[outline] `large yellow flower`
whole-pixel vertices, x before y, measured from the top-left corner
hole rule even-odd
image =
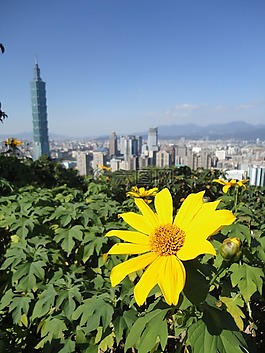
[[[237,187],[237,186],[241,187],[246,188],[246,186],[245,184],[249,181],[247,180],[242,180],[238,181],[234,179],[228,181],[221,179],[214,179],[213,182],[216,182],[222,185],[223,185],[223,187],[222,189],[224,193],[227,193],[229,189],[229,188],[233,187]]]
[[[158,284],[165,298],[166,302],[170,305],[178,303],[179,296],[185,285],[186,274],[182,261],[191,260],[204,253],[215,255],[216,251],[211,243],[207,240],[209,236],[215,234],[224,226],[233,223],[235,218],[231,211],[225,210],[215,210],[220,201],[203,203],[204,192],[189,195],[184,202],[173,220],[173,204],[171,195],[168,189],[164,189],[155,196],[155,212],[141,199],[136,198],[135,202],[142,214],[130,212],[119,215],[136,231],[126,230],[113,230],[107,233],[107,236],[116,236],[128,243],[117,243],[109,250],[108,254],[142,254],[117,265],[112,269],[110,277],[112,286],[116,286],[129,274],[147,267],[134,289],[135,299],[138,305],[142,305],[153,287]]]
[[[129,196],[136,198],[142,198],[146,203],[150,203],[153,201],[149,199],[149,197],[153,197],[157,194],[158,190],[158,188],[154,188],[147,190],[143,187],[138,188],[137,186],[133,186],[131,189],[132,190],[126,193],[127,198]]]

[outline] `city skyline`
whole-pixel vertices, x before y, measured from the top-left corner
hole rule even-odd
[[[2,0],[3,17],[0,28],[0,38],[7,50],[0,58],[0,75],[1,79],[0,96],[2,108],[9,116],[2,126],[1,134],[15,134],[32,130],[32,123],[29,84],[36,54],[47,84],[48,100],[49,130],[54,133],[73,136],[92,136],[107,135],[114,130],[119,134],[147,131],[152,126],[193,123],[200,125],[233,121],[245,121],[255,124],[263,124],[265,115],[265,81],[264,64],[265,60],[264,25],[265,2],[258,0],[254,4],[244,0],[215,2],[190,0],[185,2],[171,0],[167,1],[104,1],[55,1],[48,0],[44,3],[27,0],[13,7],[10,1]]]

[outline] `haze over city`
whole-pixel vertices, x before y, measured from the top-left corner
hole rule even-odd
[[[6,51],[0,58],[0,99],[3,109],[9,116],[1,127],[1,134],[13,135],[26,131],[32,131],[32,119],[30,89],[29,83],[33,78],[33,69],[37,59],[41,72],[41,78],[46,82],[49,132],[72,136],[95,136],[109,133],[113,130],[119,133],[143,132],[152,126],[193,123],[201,125],[243,120],[253,124],[260,124],[265,122],[265,73],[264,69],[265,55],[265,2],[261,0],[250,1],[246,0],[222,1],[198,0],[108,0],[53,0],[39,1],[29,0],[19,1],[1,0],[0,42],[4,44]]]

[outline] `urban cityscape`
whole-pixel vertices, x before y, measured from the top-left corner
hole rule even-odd
[[[184,137],[177,139],[167,139],[159,138],[159,127],[150,127],[148,134],[144,136],[128,135],[117,136],[116,131],[111,132],[108,138],[104,138],[81,140],[76,139],[68,140],[49,140],[46,95],[45,82],[41,79],[39,66],[36,61],[34,69],[34,77],[31,83],[31,92],[33,127],[33,141],[25,141],[20,149],[20,153],[25,156],[36,160],[43,155],[47,155],[63,164],[67,168],[73,168],[78,170],[79,174],[85,176],[93,173],[103,166],[114,172],[121,170],[130,171],[143,170],[151,166],[161,168],[167,168],[171,166],[186,166],[194,170],[201,168],[207,169],[216,168],[226,173],[226,179],[248,179],[250,185],[265,186],[265,142],[257,138],[255,143],[248,141],[230,141],[221,140],[211,141],[206,138],[202,140],[191,140]]]

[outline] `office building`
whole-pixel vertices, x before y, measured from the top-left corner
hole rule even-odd
[[[168,151],[164,150],[160,150],[156,155],[156,166],[161,168],[166,167],[172,165],[172,153],[171,153]]]
[[[91,160],[91,156],[85,152],[81,152],[79,151],[76,156],[77,166],[77,167],[79,174],[84,176],[88,175],[91,168],[90,166]]]
[[[148,149],[150,152],[154,151],[158,151],[158,129],[157,127],[155,128],[150,128],[148,134]]]
[[[113,131],[109,137],[109,156],[112,157],[117,156],[118,152],[117,145],[117,136],[115,132]]]
[[[251,166],[248,171],[249,179],[249,184],[255,186],[265,186],[265,166]]]

